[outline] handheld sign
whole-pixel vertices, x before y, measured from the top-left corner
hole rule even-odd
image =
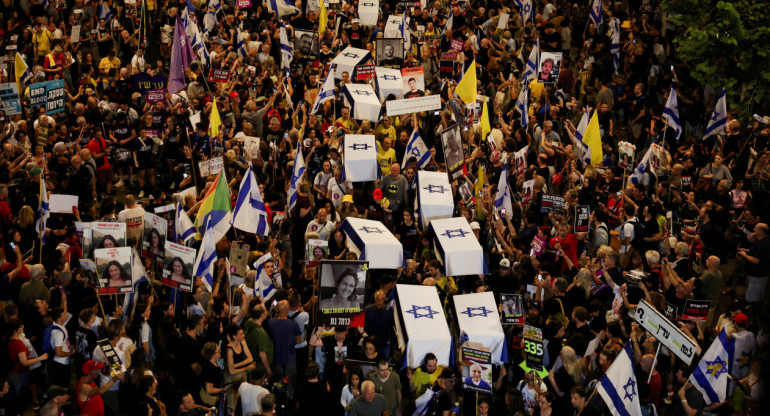
[[[699,321],[707,321],[712,302],[711,300],[695,300],[687,299],[685,302],[684,309],[682,313],[682,319],[686,320]]]
[[[575,208],[575,220],[574,233],[583,233],[589,231],[590,206],[586,205],[581,205],[576,207]]]
[[[463,386],[464,389],[485,394],[492,394],[492,377],[491,352],[479,349],[462,346],[461,350]]]
[[[689,365],[694,358],[697,345],[661,313],[657,310],[645,300],[641,300],[637,307],[634,318],[643,328],[649,332],[667,348]]]
[[[539,328],[525,325],[523,333],[524,343],[524,350],[526,358],[526,366],[531,369],[538,371],[542,371],[544,368],[544,347],[542,335],[542,330]]]

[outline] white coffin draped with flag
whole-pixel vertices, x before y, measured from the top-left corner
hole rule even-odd
[[[434,219],[451,218],[454,211],[454,203],[452,189],[449,183],[447,175],[442,172],[438,172],[418,171],[417,186],[418,184],[417,201],[417,207],[419,211],[419,216],[423,229],[427,229],[429,222]]]
[[[370,52],[366,50],[352,47],[347,47],[333,59],[332,63],[336,65],[335,72],[335,79],[342,79],[342,72],[347,72],[352,76],[355,66],[364,63],[366,60],[371,58]]]
[[[481,344],[492,353],[492,362],[496,364],[503,362],[505,343],[505,338],[493,292],[484,292],[461,295],[457,295],[453,297],[457,320],[460,332],[468,337],[469,341]]]
[[[395,69],[380,67],[375,67],[375,72],[376,78],[375,80],[380,101],[383,103],[388,95],[393,94],[396,98],[401,99],[403,98],[403,81],[401,72],[399,69]]]
[[[373,181],[379,178],[379,167],[377,163],[377,149],[374,135],[345,135],[344,140],[344,167],[346,180],[353,182],[360,182]]]
[[[395,269],[402,266],[404,261],[402,244],[381,222],[353,217],[347,217],[340,227],[347,237],[347,247],[358,255],[360,260],[368,260],[370,269]]]
[[[351,118],[358,120],[367,120],[375,123],[379,120],[382,106],[373,88],[367,84],[353,84],[349,83],[344,86],[342,90],[346,105],[351,108]]]
[[[471,275],[484,273],[484,264],[482,248],[473,233],[467,220],[463,217],[458,218],[436,219],[430,221],[429,230],[435,244],[437,256],[444,266],[447,276]]]
[[[402,16],[400,15],[391,14],[387,19],[385,28],[384,33],[384,38],[402,38],[401,31]]]
[[[431,351],[437,358],[438,364],[445,367],[451,364],[450,361],[452,345],[452,339],[435,286],[405,285],[398,284],[396,288],[396,306],[393,310],[397,337],[400,349],[405,353],[406,363],[410,368],[415,368],[420,366],[426,354]]]
[[[377,25],[377,21],[379,16],[380,4],[379,0],[365,0],[359,3],[358,8],[358,15],[362,26],[372,27]]]

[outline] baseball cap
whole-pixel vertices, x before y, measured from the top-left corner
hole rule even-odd
[[[93,360],[87,360],[83,365],[81,369],[84,374],[87,374],[94,370],[99,370],[104,369],[105,365],[104,363],[96,362]]]
[[[500,267],[505,268],[509,268],[511,265],[510,260],[506,258],[502,258],[499,263]]]
[[[374,190],[372,195],[374,199],[381,199],[383,196],[382,190],[378,188]]]
[[[230,91],[229,97],[231,98],[235,98],[239,97],[239,93],[236,91],[232,91],[231,93]]]
[[[478,222],[476,221],[474,221],[470,223],[470,228],[475,231],[476,230],[480,230],[481,228]]]
[[[744,327],[748,326],[748,316],[742,313],[740,313],[736,315],[734,319],[733,319],[735,323]]]
[[[352,25],[353,24],[360,23],[360,20],[357,18],[355,18],[351,20]]]

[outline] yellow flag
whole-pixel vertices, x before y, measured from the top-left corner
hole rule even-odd
[[[479,165],[477,179],[474,187],[477,201],[475,208],[478,219],[483,220],[485,219],[485,215],[481,207],[481,201],[478,199],[479,191],[483,190],[485,182],[484,175],[484,170],[480,163]]]
[[[482,142],[486,141],[487,136],[491,130],[490,121],[488,113],[488,107],[487,102],[489,98],[488,97],[484,97],[482,109],[482,113],[480,119],[480,125],[482,134],[481,138]]]
[[[456,93],[466,105],[476,101],[477,91],[476,66],[475,59],[471,64],[458,85],[455,90]]]
[[[328,11],[324,4],[324,0],[320,0],[319,23],[319,35],[322,37],[328,23]]]
[[[15,60],[15,74],[18,87],[18,92],[20,97],[24,95],[25,88],[24,85],[27,82],[32,78],[32,74],[24,61],[19,53],[16,53]]]
[[[215,138],[219,136],[221,124],[221,120],[217,106],[216,101],[213,101],[212,110],[211,109],[210,119],[209,130],[211,138]]]
[[[587,147],[591,149],[591,166],[595,165],[599,163],[603,160],[601,137],[600,128],[598,120],[597,111],[595,110],[589,122],[583,137],[583,143],[587,145]]]

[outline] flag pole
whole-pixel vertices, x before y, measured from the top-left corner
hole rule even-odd
[[[597,392],[597,388],[594,388],[593,392],[592,393],[588,398],[585,403],[585,406],[580,410],[576,416],[580,416],[583,410],[585,410],[588,406],[589,403],[594,396]]]
[[[658,344],[653,360],[648,377],[647,381],[648,385],[650,381],[653,373],[655,371],[655,367],[657,360],[658,355],[660,351],[661,345],[659,341]]]

